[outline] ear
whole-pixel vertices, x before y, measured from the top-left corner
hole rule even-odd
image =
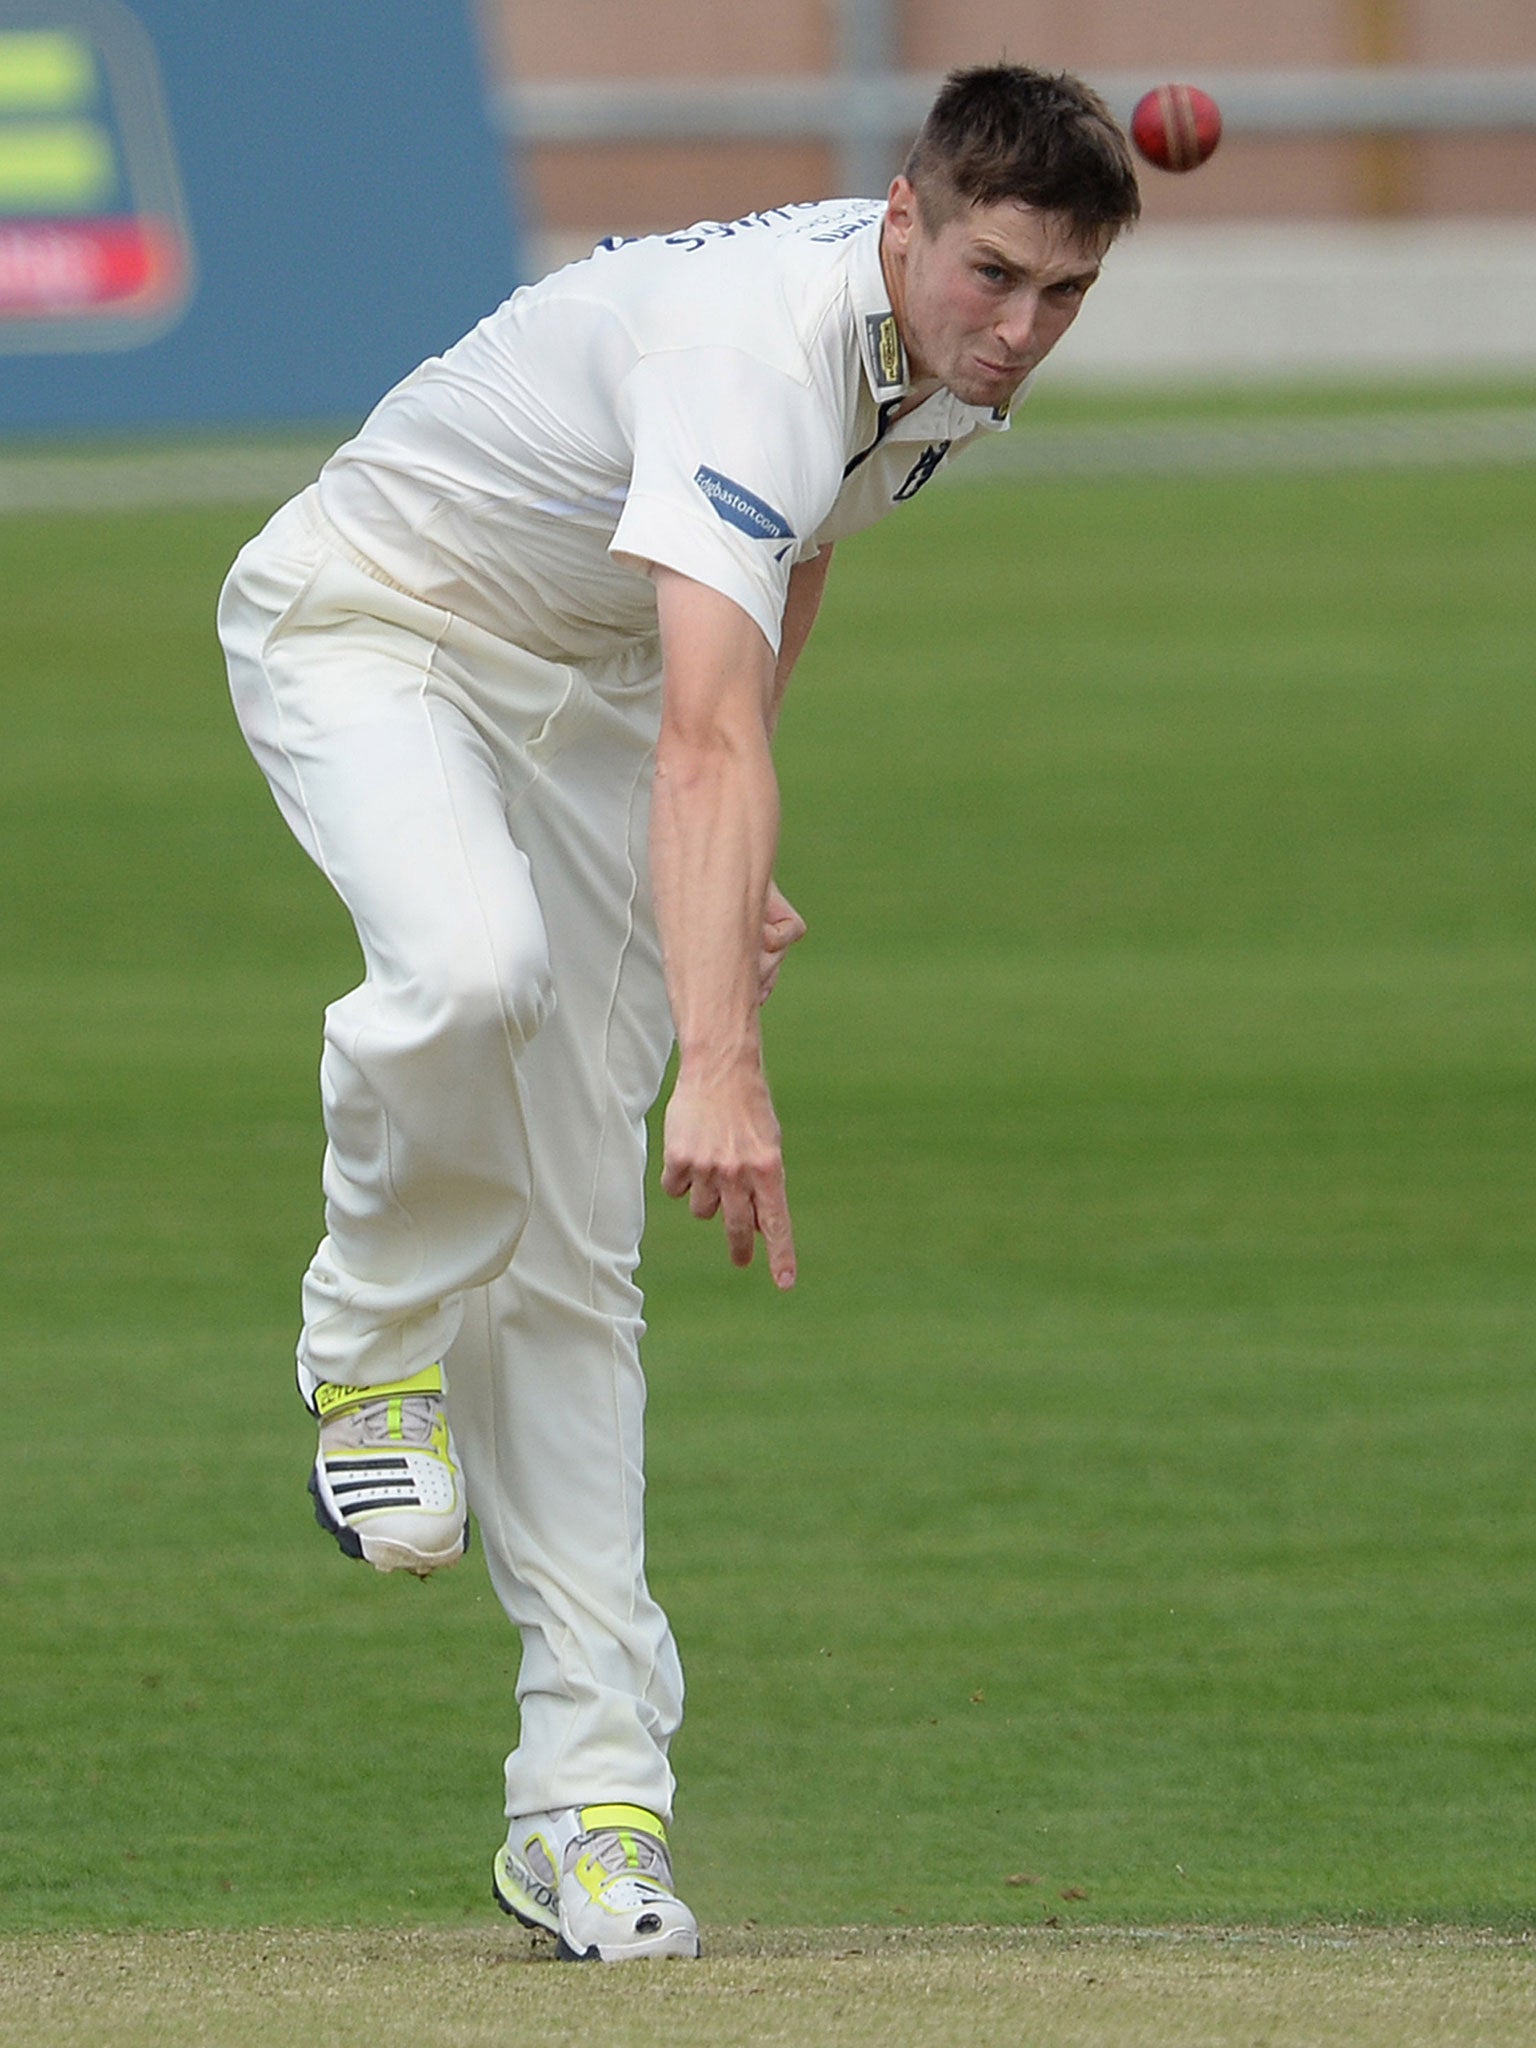
[[[898,175],[892,182],[888,193],[886,220],[886,233],[888,241],[897,253],[904,253],[918,222],[917,199],[914,187],[904,175]]]

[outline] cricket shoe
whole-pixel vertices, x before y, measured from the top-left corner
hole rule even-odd
[[[318,1381],[301,1367],[300,1390],[320,1424],[319,1446],[309,1485],[319,1525],[333,1535],[346,1555],[369,1562],[381,1571],[405,1570],[422,1577],[458,1561],[468,1547],[468,1523],[463,1482],[447,1420],[442,1366],[435,1364],[408,1379],[370,1388]]]
[[[698,1957],[698,1927],[691,1911],[675,1894],[664,1825],[647,1810],[627,1805],[596,1805],[578,1809],[521,1817],[513,1822],[508,1841],[495,1860],[492,1889],[501,1908],[529,1926],[557,1933],[557,1954],[562,1960],[618,1962],[651,1958]]]
[[[565,1849],[576,1840],[581,1830],[576,1808],[517,1817],[511,1824],[508,1839],[493,1859],[492,1892],[501,1909],[527,1927],[559,1935],[559,1898]]]
[[[563,1960],[617,1962],[650,1958],[695,1958],[700,1953],[697,1924],[691,1910],[676,1896],[663,1822],[644,1809],[623,1805],[598,1805],[578,1809],[580,1831],[564,1852],[559,1899],[558,1954]]]

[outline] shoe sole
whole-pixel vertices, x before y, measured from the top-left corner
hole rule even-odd
[[[557,1937],[556,1954],[560,1961],[583,1963],[593,1962],[612,1963],[651,1960],[697,1960],[700,1954],[698,1937],[675,1932],[661,1937],[653,1944],[606,1951],[598,1943],[580,1951],[567,1942],[563,1933]]]
[[[470,1525],[466,1516],[458,1547],[438,1553],[423,1553],[397,1542],[370,1541],[335,1515],[324,1500],[317,1467],[311,1467],[306,1487],[312,1499],[316,1520],[321,1529],[333,1537],[344,1554],[353,1560],[369,1562],[383,1572],[403,1570],[423,1578],[436,1570],[448,1568],[462,1559],[470,1548]]]

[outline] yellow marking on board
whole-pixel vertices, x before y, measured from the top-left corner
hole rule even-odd
[[[0,121],[0,212],[49,211],[81,211],[107,202],[117,186],[117,168],[111,136],[103,126],[83,121]]]
[[[55,31],[0,31],[0,113],[70,112],[85,107],[93,99],[96,87],[95,61],[90,43],[82,37]]]

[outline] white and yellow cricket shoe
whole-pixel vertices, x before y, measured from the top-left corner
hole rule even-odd
[[[675,1894],[664,1825],[654,1814],[637,1806],[610,1804],[516,1819],[494,1865],[493,1886],[499,1905],[524,1923],[557,1933],[557,1953],[562,1960],[615,1962],[653,1958],[696,1958],[700,1952],[697,1924],[691,1911]]]
[[[320,1424],[319,1447],[309,1482],[317,1519],[348,1556],[368,1561],[381,1571],[405,1570],[422,1577],[458,1561],[468,1546],[468,1521],[463,1482],[446,1415],[442,1368],[435,1364],[410,1378],[380,1386],[358,1387],[318,1381],[301,1369],[300,1390]]]
[[[580,1825],[576,1808],[521,1816],[512,1821],[507,1841],[493,1859],[493,1895],[503,1911],[528,1927],[559,1935],[559,1898],[565,1849],[579,1837]]]

